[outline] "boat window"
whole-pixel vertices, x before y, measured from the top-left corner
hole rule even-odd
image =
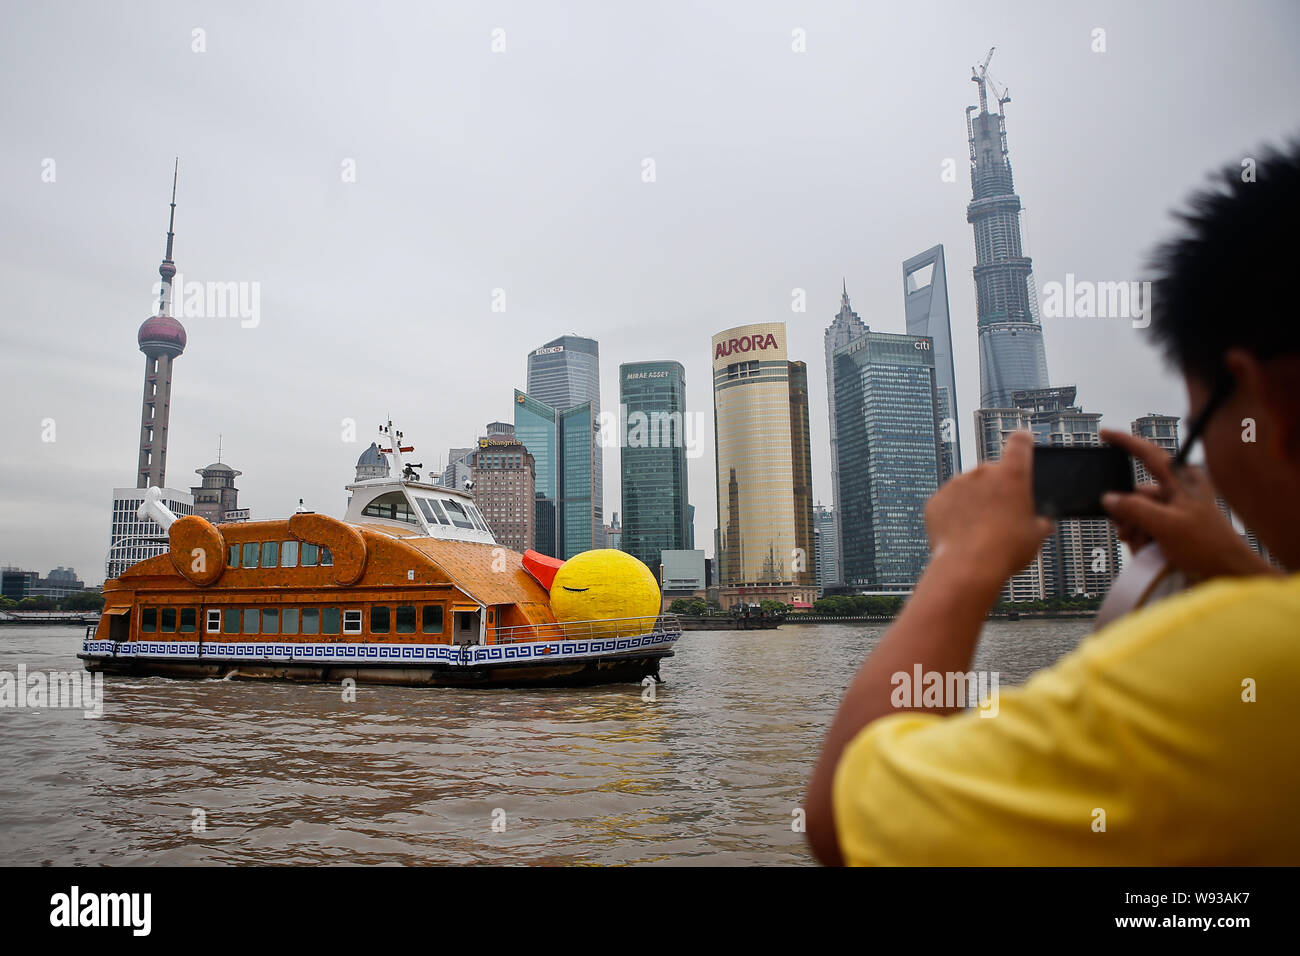
[[[424,605],[422,611],[422,622],[421,631],[425,634],[441,634],[443,630],[443,605]]]
[[[154,633],[157,629],[157,609],[152,607],[146,607],[142,609],[141,620],[141,632],[148,633]]]
[[[258,608],[248,608],[243,610],[242,633],[247,634],[259,634],[259,620],[260,614]]]
[[[488,525],[481,513],[475,505],[468,505],[467,509],[473,519],[478,525],[480,530],[491,533]]]
[[[340,610],[337,608],[323,608],[321,611],[321,633],[326,634],[338,634],[340,623]]]
[[[172,633],[176,631],[177,617],[177,608],[163,608],[161,611],[161,619],[159,629],[160,632]]]
[[[239,634],[239,628],[241,611],[236,608],[226,608],[223,613],[223,633],[228,634]]]
[[[282,611],[281,630],[281,634],[292,635],[296,635],[299,630],[299,610],[295,608],[287,608]]]
[[[430,499],[430,505],[436,515],[442,524],[446,525],[450,525],[451,521],[444,510],[440,503],[434,499]]]
[[[360,609],[350,609],[343,612],[343,632],[349,634],[359,634],[362,630],[362,613]],[[327,609],[327,615],[331,610],[336,616],[338,613],[337,609]]]
[[[208,633],[219,633],[221,624],[221,613],[220,609],[209,609],[207,613],[207,624],[206,629]]]
[[[261,616],[261,632],[264,634],[275,634],[279,632],[279,610],[276,608],[263,608]]]
[[[279,541],[269,541],[262,543],[261,551],[261,566],[265,568],[277,567],[279,562],[278,559],[279,545]]]
[[[304,567],[315,567],[319,562],[319,545],[304,542],[301,547],[301,556],[300,564]]]
[[[376,606],[371,608],[370,617],[370,629],[372,633],[380,633],[385,634],[389,632],[390,628],[390,608],[386,606]],[[350,614],[354,612],[347,612]]]
[[[316,608],[305,608],[302,612],[302,633],[306,635],[314,635],[319,633],[320,629],[320,611]]]
[[[416,610],[414,605],[403,605],[396,608],[395,632],[399,634],[414,634],[416,629]]]
[[[237,568],[239,564],[240,545],[236,544],[229,545],[228,567]]]
[[[241,566],[245,568],[258,568],[259,546],[258,542],[248,542],[243,544],[242,559]]]
[[[282,541],[280,547],[280,567],[296,567],[298,564],[298,542],[296,541]]]
[[[442,502],[450,519],[456,527],[474,529],[474,524],[469,519],[465,512],[464,508],[456,501],[449,499],[442,499]]]
[[[379,496],[365,506],[362,512],[363,516],[368,516],[400,521],[418,525],[418,521],[404,492],[400,491],[392,491]]]
[[[442,515],[441,510],[436,503],[428,499],[422,498],[415,498],[416,501],[429,524],[448,524],[447,520]]]
[[[333,566],[333,558],[331,550],[327,547],[321,545],[320,552],[320,564],[323,566]]]
[[[181,633],[195,633],[197,629],[197,608],[182,608],[180,611],[180,625],[179,629]]]

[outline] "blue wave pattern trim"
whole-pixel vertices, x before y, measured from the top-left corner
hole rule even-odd
[[[320,663],[341,663],[375,661],[434,663],[458,667],[471,667],[520,661],[592,658],[668,648],[677,641],[680,632],[668,631],[629,637],[571,640],[467,647],[438,644],[323,643],[287,643],[204,641],[201,646],[195,641],[138,641],[118,643],[106,640],[83,641],[83,654],[92,657],[115,657],[181,659],[198,661],[208,659]]]

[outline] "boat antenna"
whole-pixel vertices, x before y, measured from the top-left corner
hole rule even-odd
[[[392,459],[393,471],[405,477],[410,468],[406,464],[402,456],[402,452],[414,452],[414,446],[402,446],[403,434],[400,430],[395,429],[390,417],[386,425],[380,425],[380,433],[386,437],[391,445],[391,448],[380,448],[381,453],[390,455]],[[422,467],[421,464],[414,467]]]

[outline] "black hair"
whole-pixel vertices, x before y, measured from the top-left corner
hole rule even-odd
[[[1300,302],[1297,298],[1293,271],[1300,267],[1300,137],[1282,149],[1270,148],[1212,175],[1210,186],[1191,196],[1184,210],[1176,214],[1182,230],[1155,251],[1148,266],[1154,271],[1150,309],[1152,333],[1169,360],[1183,372],[1214,385],[1226,376],[1222,357],[1230,348],[1243,348],[1261,360],[1300,353]]]

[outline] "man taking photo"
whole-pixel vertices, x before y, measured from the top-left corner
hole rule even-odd
[[[1103,500],[1125,541],[1134,548],[1153,540],[1193,587],[1121,618],[1019,688],[1001,692],[996,717],[983,720],[976,711],[896,706],[890,701],[897,672],[969,672],[981,626],[1008,578],[1031,562],[1052,525],[1034,513],[1031,435],[1009,435],[1002,458],[946,482],[925,509],[932,557],[909,602],[850,684],[823,743],[807,794],[807,835],[815,856],[825,864],[1023,865],[1297,864],[1300,852],[1300,574],[1282,574],[1251,552],[1213,502],[1216,491],[1288,571],[1300,570],[1300,323],[1283,279],[1300,259],[1300,143],[1261,159],[1252,183],[1230,167],[1180,215],[1181,233],[1155,256],[1151,331],[1185,383],[1193,432],[1202,439],[1209,478],[1172,460],[1156,446],[1124,433],[1104,430],[1102,437],[1143,461],[1158,483]]]

